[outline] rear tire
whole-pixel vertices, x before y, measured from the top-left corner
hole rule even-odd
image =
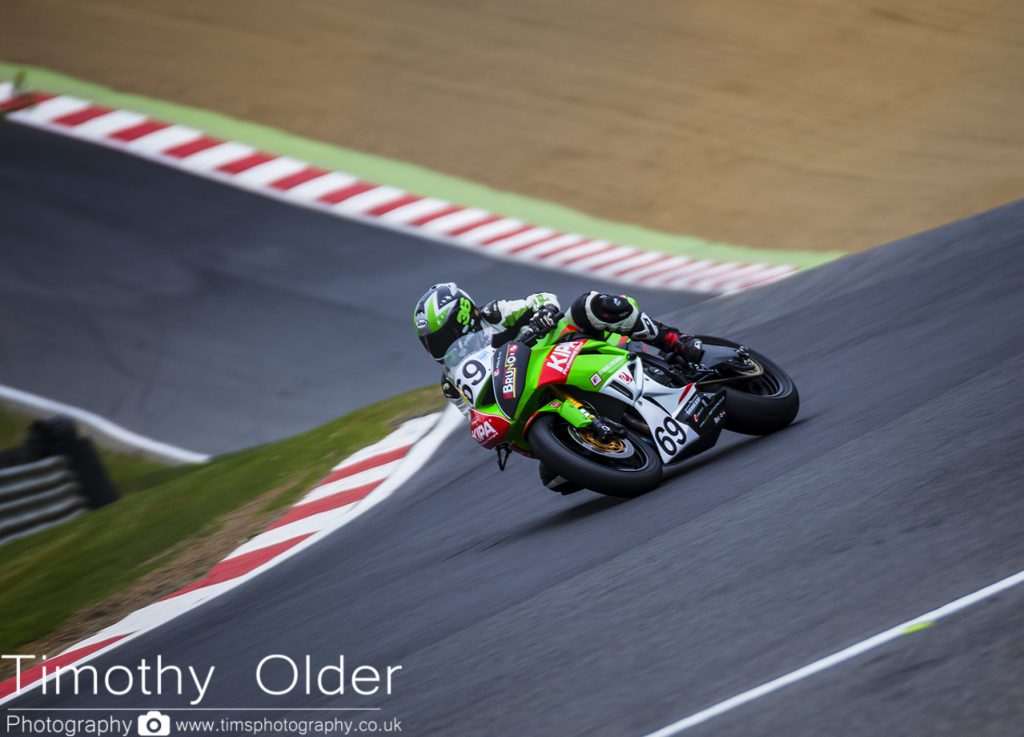
[[[627,436],[634,449],[634,455],[629,458],[637,467],[629,470],[614,468],[586,456],[587,451],[568,435],[569,423],[553,413],[543,413],[533,421],[528,437],[531,449],[541,462],[572,483],[609,496],[631,498],[649,491],[658,485],[662,476],[662,463],[655,449],[650,446],[635,432],[627,429]]]
[[[726,415],[724,429],[737,433],[762,436],[776,432],[788,426],[797,416],[800,404],[798,391],[791,377],[778,365],[761,353],[748,349],[751,358],[762,366],[765,377],[749,383],[747,387],[725,384],[726,400]],[[710,336],[702,339],[707,343],[735,348],[741,347],[737,343],[724,339]]]

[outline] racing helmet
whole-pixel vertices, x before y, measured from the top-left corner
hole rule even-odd
[[[416,331],[422,345],[435,360],[440,361],[453,343],[463,335],[480,330],[482,326],[480,312],[470,296],[453,282],[434,285],[424,294],[415,307],[413,318]]]

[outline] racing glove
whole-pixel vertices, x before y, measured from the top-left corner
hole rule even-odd
[[[546,334],[556,327],[562,315],[558,306],[553,304],[546,304],[539,307],[522,330],[519,337],[523,342],[529,342]]]
[[[544,335],[556,326],[561,316],[561,313],[557,305],[546,304],[539,307],[527,325],[538,335]]]

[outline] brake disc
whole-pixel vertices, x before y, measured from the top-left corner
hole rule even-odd
[[[579,429],[569,426],[569,435],[579,444],[590,451],[607,457],[618,458],[631,457],[635,452],[635,448],[629,439],[613,436],[607,439],[599,439],[586,429]]]

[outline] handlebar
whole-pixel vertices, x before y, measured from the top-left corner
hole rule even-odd
[[[546,312],[551,314],[552,325],[548,328],[541,331],[536,330],[529,322],[520,332],[517,339],[521,342],[531,347],[542,337],[552,330],[565,315],[564,311],[557,309],[553,311],[545,308],[554,307],[551,305],[544,305],[536,312]]]

